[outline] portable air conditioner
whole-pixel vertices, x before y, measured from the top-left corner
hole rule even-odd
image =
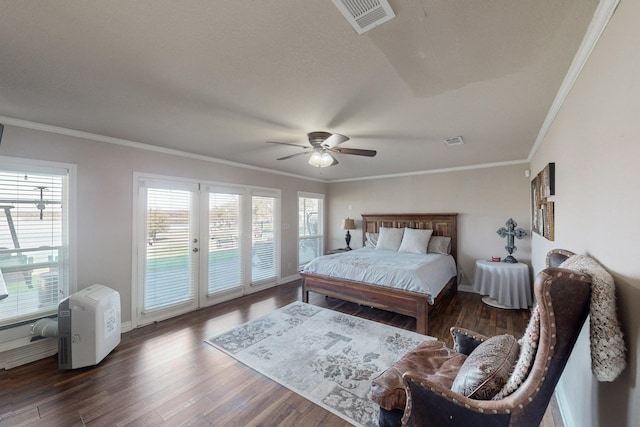
[[[121,335],[121,313],[120,296],[117,291],[102,285],[94,284],[66,298],[59,303],[58,310],[58,365],[60,369],[74,369],[98,364],[120,343]]]

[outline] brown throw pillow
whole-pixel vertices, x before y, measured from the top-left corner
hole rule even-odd
[[[516,339],[510,335],[499,335],[491,338],[479,345],[467,358],[455,378],[451,389],[455,392],[473,399],[484,400],[489,400],[502,389],[515,365],[519,354],[519,345]]]

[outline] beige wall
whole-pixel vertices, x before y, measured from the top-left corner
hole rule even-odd
[[[492,256],[506,257],[506,239],[500,237],[496,232],[511,217],[529,234],[523,240],[516,240],[517,251],[513,255],[521,261],[529,264],[531,257],[530,246],[529,181],[525,176],[526,164],[515,165],[450,172],[336,183],[330,183],[328,194],[329,217],[328,248],[345,247],[344,231],[340,229],[342,219],[348,217],[355,218],[358,229],[351,233],[353,237],[351,248],[362,247],[361,214],[398,213],[458,212],[458,250],[459,266],[465,274],[462,283],[467,284],[472,280],[476,259],[486,259]]]
[[[281,189],[281,223],[289,226],[282,229],[282,250],[281,277],[295,276],[297,269],[297,191],[326,193],[326,184],[292,177],[155,152],[7,125],[4,131],[0,155],[77,164],[77,276],[78,290],[97,282],[109,286],[120,292],[122,301],[122,322],[131,321],[132,231],[133,172],[138,172]]]
[[[535,235],[532,242],[532,261],[536,271],[543,268],[545,252],[555,246],[592,256],[605,266],[615,277],[619,313],[628,350],[629,366],[614,383],[598,383],[591,373],[587,327],[583,333],[565,371],[558,389],[558,396],[562,400],[568,427],[611,426],[640,426],[640,397],[638,343],[640,335],[640,260],[637,243],[640,239],[640,169],[637,164],[640,157],[640,45],[640,1],[621,1],[616,12],[598,43],[549,132],[532,160],[532,172],[537,172],[548,162],[555,162],[557,177],[555,203],[556,240],[552,243]]]
[[[550,248],[561,247],[595,256],[616,278],[619,310],[628,349],[629,366],[619,379],[609,384],[596,383],[590,372],[587,334],[582,336],[561,381],[559,393],[570,426],[640,426],[640,407],[638,341],[640,333],[640,273],[636,244],[640,239],[639,157],[640,147],[640,1],[622,1],[556,120],[531,162],[531,171],[535,174],[549,162],[556,162],[556,239],[552,243],[536,235],[517,242],[516,258],[533,264],[535,272],[544,267],[544,255]],[[105,283],[117,289],[123,295],[123,320],[130,320],[132,178],[133,171],[277,188],[282,189],[282,222],[291,226],[283,232],[283,277],[295,273],[295,267],[288,269],[287,259],[296,260],[297,191],[328,192],[328,247],[344,247],[344,231],[340,229],[341,219],[348,216],[359,220],[362,213],[418,212],[459,212],[459,256],[466,283],[472,277],[474,259],[505,254],[505,241],[494,232],[511,216],[530,233],[529,204],[529,179],[523,176],[528,164],[382,179],[326,184],[213,163],[123,147],[6,125],[0,154],[78,164],[78,283],[80,288],[93,283]],[[352,246],[360,246],[362,230],[355,230]]]

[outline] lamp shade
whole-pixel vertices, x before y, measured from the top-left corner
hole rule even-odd
[[[308,162],[312,166],[321,168],[326,167],[332,166],[338,163],[337,159],[328,152],[321,149],[316,149],[312,154]]]
[[[356,229],[356,227],[354,219],[347,218],[343,220],[342,227],[345,230],[351,230]]]

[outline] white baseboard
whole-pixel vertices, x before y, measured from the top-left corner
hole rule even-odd
[[[132,322],[130,321],[126,321],[128,322],[123,322],[121,325],[121,333],[125,333],[131,331],[132,329]]]
[[[5,370],[17,367],[55,355],[58,351],[58,342],[56,338],[46,338],[37,340],[32,342],[30,336],[3,343],[0,347],[0,370]],[[132,323],[128,321],[121,324],[121,332],[125,333],[132,330]]]
[[[559,410],[564,427],[577,427],[575,423],[573,415],[567,400],[565,393],[562,386],[557,386],[555,390],[555,394],[558,405]]]
[[[9,369],[39,360],[56,354],[58,350],[57,343],[57,339],[53,338],[46,338],[31,342],[29,337],[22,340],[13,342],[12,348],[0,353],[0,369]]]
[[[279,284],[283,284],[295,281],[300,279],[301,278],[299,274],[296,273],[296,274],[280,278]]]
[[[474,293],[477,293],[473,288],[471,284],[459,284],[457,290],[458,288],[458,291]]]

